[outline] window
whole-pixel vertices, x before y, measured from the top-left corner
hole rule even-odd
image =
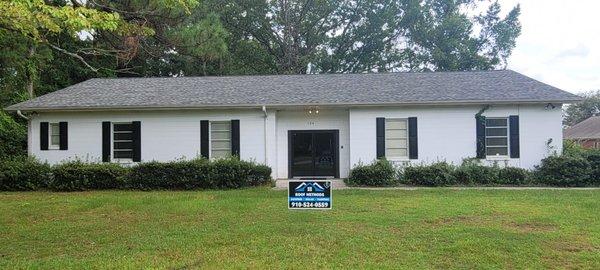
[[[220,158],[227,157],[231,155],[231,121],[220,121],[218,122],[211,122],[210,129],[210,140],[211,158]]]
[[[60,149],[60,130],[59,123],[51,123],[49,124],[50,128],[49,132],[50,140],[50,149]]]
[[[508,143],[508,118],[486,118],[486,150],[487,156],[508,156],[509,152]]]
[[[123,159],[129,160],[133,159],[133,123],[113,123],[113,158],[118,160]]]
[[[385,118],[385,156],[389,158],[408,158],[408,130],[407,119],[391,119]]]

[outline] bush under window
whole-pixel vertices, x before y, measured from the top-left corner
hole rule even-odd
[[[370,164],[366,165],[360,164],[352,169],[350,173],[349,178],[345,181],[347,185],[352,186],[392,186],[398,184],[398,176],[397,172],[392,163],[385,159],[379,159]]]

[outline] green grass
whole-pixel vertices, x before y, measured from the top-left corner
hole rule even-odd
[[[285,191],[275,191],[265,188],[241,190],[182,192],[163,191],[159,192],[116,191],[69,193],[0,193],[0,268],[89,268],[304,268],[311,267],[334,268],[600,268],[600,190],[467,190],[433,189],[405,191],[401,190],[334,190],[332,211],[292,211],[287,209]]]

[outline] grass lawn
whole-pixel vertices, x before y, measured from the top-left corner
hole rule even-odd
[[[0,269],[13,268],[299,268],[313,267],[334,268],[600,268],[600,190],[461,190],[439,189],[413,190],[334,190],[332,211],[291,211],[287,209],[286,191],[274,191],[267,188],[254,188],[246,190],[178,192],[162,191],[156,192],[116,191],[69,193],[26,192],[22,193],[0,193]]]

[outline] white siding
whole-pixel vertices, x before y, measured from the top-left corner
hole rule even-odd
[[[429,163],[439,161],[446,161],[456,164],[460,164],[464,158],[476,157],[476,144],[475,115],[483,106],[438,106],[432,107],[374,108],[356,108],[350,109],[350,154],[352,167],[360,162],[369,163],[376,159],[376,117],[399,118],[418,117],[418,149],[419,159],[409,161],[413,163]],[[507,117],[511,115],[520,115],[520,144],[521,154],[519,159],[499,160],[500,164],[508,164],[525,168],[531,168],[550,153],[545,143],[552,138],[552,146],[559,154],[562,150],[562,118],[560,105],[552,110],[546,110],[544,105],[532,105],[493,106],[484,112],[483,116],[492,117]],[[489,160],[490,165],[495,161]]]
[[[101,112],[41,113],[32,117],[29,126],[29,154],[53,164],[76,158],[97,163],[101,160],[102,146],[102,121],[120,122],[141,121],[141,161],[169,161],[183,158],[190,159],[200,155],[200,120],[219,121],[240,119],[240,155],[242,159],[268,164],[273,170],[273,178],[288,178],[288,130],[313,130],[328,129],[339,130],[340,177],[347,178],[351,168],[360,162],[368,163],[376,159],[376,117],[397,118],[418,117],[418,131],[419,159],[409,162],[428,163],[443,160],[458,164],[465,158],[474,157],[476,152],[475,115],[482,107],[474,106],[384,107],[337,109],[321,108],[318,115],[308,114],[305,109],[289,110],[276,110],[267,108],[267,119],[259,108],[250,110],[206,110]],[[552,110],[545,109],[543,104],[533,105],[493,106],[483,114],[489,117],[505,117],[512,115],[520,115],[520,134],[521,158],[499,162],[530,169],[553,151],[560,153],[562,149],[562,118],[560,105]],[[40,151],[39,132],[40,122],[68,122],[68,151],[55,150]],[[551,150],[545,143],[552,139]]]
[[[34,135],[30,137],[29,151],[35,156],[52,164],[76,158],[88,161],[97,162],[101,161],[102,149],[102,121],[118,122],[141,121],[141,155],[142,161],[168,161],[184,158],[188,159],[200,156],[200,120],[219,121],[240,120],[240,155],[242,159],[251,160],[263,163],[265,159],[264,152],[264,115],[260,109],[255,110],[221,111],[180,111],[112,112],[44,113],[35,116],[31,121],[31,130]],[[68,122],[68,150],[64,151],[54,150],[40,151],[39,130],[40,122],[58,122],[63,121]]]

